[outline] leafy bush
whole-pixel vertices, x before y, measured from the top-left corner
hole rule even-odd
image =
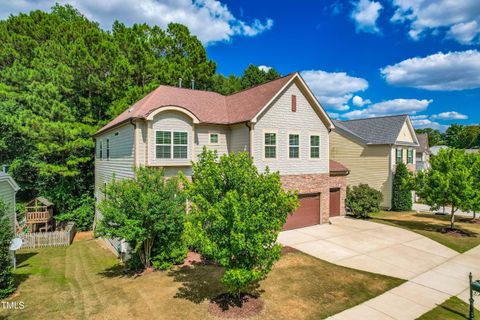
[[[376,213],[380,211],[380,205],[383,200],[383,194],[379,191],[371,187],[367,184],[359,184],[358,186],[348,187],[347,186],[346,206],[352,213],[355,216],[359,218],[368,218],[370,213]]]
[[[175,263],[181,262],[186,255],[187,251],[183,238],[186,203],[185,194],[179,185],[178,178],[172,177],[167,180],[164,176],[164,171],[153,168],[140,168],[135,170],[135,179],[114,180],[103,190],[106,198],[98,205],[103,217],[99,222],[97,233],[101,236],[122,238],[126,240],[132,248],[133,253],[138,255],[144,267],[148,268],[152,266],[161,269],[165,269]]]
[[[11,254],[9,250],[11,241],[14,236],[11,221],[7,211],[6,205],[0,200],[0,299],[6,297],[14,292],[15,288],[14,281],[12,273],[12,265]]]
[[[64,222],[68,221],[75,222],[76,229],[80,231],[86,231],[91,230],[93,224],[94,214],[94,201],[95,201],[92,197],[84,195],[80,202],[80,206],[73,210],[56,216],[55,219],[57,221]]]
[[[279,173],[270,173],[267,167],[266,173],[259,173],[248,153],[229,154],[218,157],[216,152],[204,149],[197,162],[193,164],[193,177],[191,183],[186,177],[182,178],[192,204],[189,216],[188,229],[190,243],[194,244],[203,256],[211,258],[226,269],[222,281],[228,288],[230,293],[238,295],[263,278],[271,269],[274,263],[280,258],[281,248],[277,241],[277,237],[290,213],[299,205],[296,194],[283,191]]]
[[[393,181],[392,194],[392,210],[397,211],[408,211],[412,210],[413,201],[412,198],[412,193],[409,187],[411,178],[411,175],[407,167],[404,163],[397,164],[395,173]]]

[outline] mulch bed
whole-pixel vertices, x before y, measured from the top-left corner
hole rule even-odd
[[[442,228],[440,231],[441,233],[451,235],[449,236],[458,237],[471,237],[471,233],[470,235],[468,232],[458,229]]]
[[[227,294],[223,294],[209,302],[208,312],[213,315],[218,317],[229,318],[247,318],[256,315],[262,311],[264,307],[264,302],[262,299],[248,295],[243,295],[241,298],[232,300],[232,298]]]

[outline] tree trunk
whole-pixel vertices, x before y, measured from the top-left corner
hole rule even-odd
[[[476,217],[476,211],[473,211],[473,216],[472,220],[475,221]]]
[[[455,215],[454,217],[455,211],[453,204],[452,207],[451,211],[450,224],[450,229],[453,230],[454,230]]]

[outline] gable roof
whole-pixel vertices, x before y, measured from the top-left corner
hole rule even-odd
[[[219,124],[233,124],[252,120],[292,81],[298,77],[302,85],[306,86],[299,74],[295,72],[275,80],[226,96],[220,94],[215,92],[189,89],[163,85],[160,86],[130,107],[98,131],[97,134],[133,119],[146,118],[155,111],[163,107],[169,107],[173,106],[184,110],[192,114],[202,123]],[[329,127],[333,128],[333,123],[312,94],[312,96],[316,104],[317,104]],[[311,93],[307,87],[308,94]]]
[[[334,120],[334,124],[338,130],[356,138],[365,144],[373,145],[394,144],[398,143],[397,139],[405,122],[410,122],[408,115],[401,115],[378,117],[343,121],[339,120]],[[405,142],[401,142],[402,144],[415,146],[419,145],[417,143]]]
[[[12,188],[15,192],[19,190],[20,190],[20,188],[13,178],[9,175],[3,172],[0,172],[0,181],[7,181]]]
[[[424,153],[428,153],[430,152],[428,138],[428,134],[424,133],[422,134],[417,134],[417,139],[419,143],[419,145],[420,146],[416,147],[416,151]]]

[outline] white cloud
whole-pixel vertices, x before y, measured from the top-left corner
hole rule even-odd
[[[432,115],[431,117],[432,119],[451,120],[463,120],[468,119],[468,116],[455,111],[447,111],[449,112],[444,112],[437,114]]]
[[[434,33],[441,33],[443,30],[448,29],[448,36],[456,40],[461,43],[475,43],[480,33],[480,29],[477,24],[480,24],[480,1],[476,0],[393,0],[396,11],[391,20],[394,22],[406,22],[410,24],[410,28],[409,35],[414,39],[418,39],[427,31],[431,31]]]
[[[412,99],[394,99],[372,104],[364,109],[358,110],[354,110],[346,113],[341,116],[349,119],[353,119],[373,117],[389,115],[402,114],[407,114],[414,115],[419,112],[426,110],[429,105],[434,100],[430,100],[422,99],[424,100]]]
[[[461,52],[438,53],[423,58],[415,57],[381,69],[381,73],[389,84],[400,86],[405,86],[419,88],[429,90],[459,90],[480,88],[480,52],[476,50],[468,50]]]
[[[89,18],[99,22],[104,29],[109,29],[116,18],[127,25],[132,25],[136,23],[146,23],[164,28],[171,22],[176,22],[188,26],[191,32],[196,35],[203,43],[207,44],[219,41],[228,41],[235,35],[254,36],[272,28],[273,20],[267,18],[265,22],[255,19],[250,24],[235,17],[226,5],[216,0],[111,0],[107,1],[89,0],[47,0],[43,1],[31,0],[21,0],[17,1],[5,0],[0,0],[0,19],[5,19],[11,14],[39,9],[48,11],[56,3],[73,5]]]
[[[268,72],[272,67],[264,65],[259,65],[258,68],[259,69],[265,72]]]
[[[362,31],[372,33],[376,33],[380,32],[379,28],[377,27],[376,22],[378,18],[383,7],[379,2],[372,1],[366,0],[360,0],[354,4],[354,8],[351,14],[351,18],[355,21],[356,25],[356,31]]]
[[[301,72],[302,76],[314,93],[317,98],[324,107],[332,108],[341,111],[349,110],[348,102],[352,97],[355,92],[367,90],[368,86],[368,82],[364,79],[347,75],[345,72],[335,72],[331,73],[320,70],[310,70]]]
[[[409,117],[413,120],[427,119],[428,117],[428,115],[414,115]]]
[[[463,44],[471,44],[474,40],[480,31],[480,24],[475,21],[470,21],[470,22],[454,24],[447,33],[447,37],[455,39],[459,42]]]
[[[428,128],[437,129],[442,131],[446,129],[449,126],[447,125],[443,125],[435,121],[434,121],[427,119],[417,119],[419,120],[412,119],[412,125],[416,128]]]
[[[331,112],[327,112],[329,116],[333,119],[335,119],[335,120],[340,118],[340,114],[339,113]]]
[[[356,107],[361,107],[367,104],[369,104],[372,102],[368,99],[365,99],[365,100],[361,97],[357,95],[353,97],[352,101],[353,105],[358,106]]]

